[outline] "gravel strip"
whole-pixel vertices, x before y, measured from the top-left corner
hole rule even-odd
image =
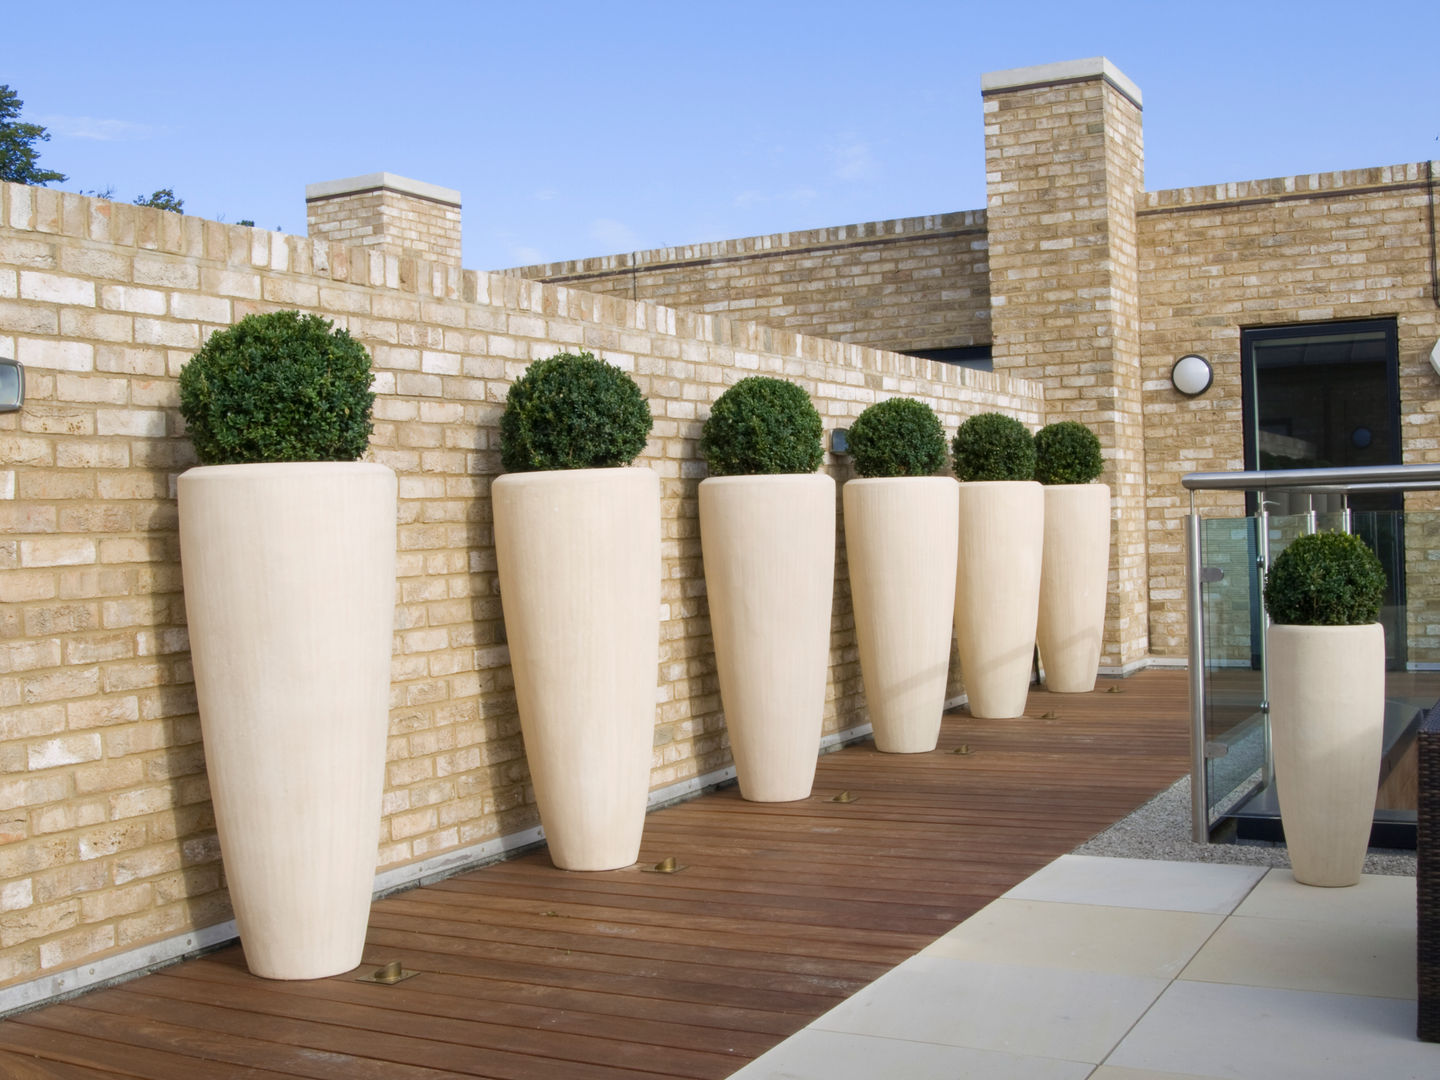
[[[1127,817],[1075,849],[1074,854],[1213,863],[1233,863],[1280,867],[1289,867],[1288,853],[1284,845],[1253,841],[1225,844],[1196,844],[1190,838],[1190,778],[1186,776]],[[1413,852],[1372,849],[1367,856],[1364,868],[1365,873],[1401,876],[1415,876],[1416,858]]]

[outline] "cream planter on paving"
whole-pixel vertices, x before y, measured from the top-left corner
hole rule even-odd
[[[955,588],[958,523],[958,483],[950,477],[857,478],[844,483],[842,495],[850,585],[865,693],[877,750],[893,753],[919,753],[933,750],[937,744],[948,676]]]
[[[659,480],[648,468],[610,468],[513,473],[497,477],[492,486],[496,547],[505,625],[527,759],[552,860],[560,869],[586,871],[624,868],[638,859],[648,796],[657,695],[661,569]]]
[[[819,752],[828,671],[835,543],[835,482],[828,475],[816,474],[709,477],[699,485],[699,508],[705,578],[722,701],[742,797],[751,801],[784,802],[809,797]]]
[[[177,481],[185,601],[208,774],[227,880],[247,963],[254,974],[275,979],[316,979],[350,970],[361,962],[379,842],[395,597],[396,477],[387,467],[367,463],[316,462],[209,466],[187,470]]]
[[[1109,567],[1110,511],[1110,489],[1103,484],[1045,485],[1044,490],[1044,538],[1037,631],[1037,639],[1047,690],[1063,693],[1082,693],[1094,690],[1102,647]]]
[[[954,619],[962,674],[972,716],[993,719],[1014,718],[1024,714],[1030,684],[1035,640],[1041,570],[1045,505],[1042,486],[1035,481],[989,481],[959,483],[958,550]]]
[[[1358,883],[1366,854],[1376,802],[1382,746],[1385,690],[1385,645],[1382,625],[1377,623],[1358,626],[1271,625],[1267,632],[1267,661],[1271,735],[1277,791],[1284,832],[1295,879],[1305,885],[1348,886]]]

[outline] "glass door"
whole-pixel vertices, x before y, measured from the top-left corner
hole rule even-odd
[[[1246,468],[1259,470],[1401,464],[1396,325],[1393,318],[1242,330],[1242,357]],[[1365,536],[1382,558],[1389,584],[1381,619],[1386,631],[1387,659],[1392,667],[1403,666],[1406,650],[1406,624],[1399,598],[1404,596],[1405,555],[1402,533],[1384,528],[1381,534]],[[1340,496],[1309,496],[1277,492],[1267,493],[1265,511],[1279,518],[1314,513],[1323,528],[1341,508]],[[1350,495],[1349,506],[1354,512],[1402,510],[1404,498],[1396,493]],[[1363,531],[1362,522],[1392,522],[1394,514],[1355,514],[1357,531]],[[1246,511],[1255,514],[1261,508],[1252,493]],[[1263,618],[1258,600],[1252,609],[1257,619]]]

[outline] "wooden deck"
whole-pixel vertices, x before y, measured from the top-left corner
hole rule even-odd
[[[451,1076],[596,1080],[630,1077],[724,1077],[867,984],[1039,868],[1113,822],[1179,777],[1187,767],[1186,675],[1157,671],[1102,683],[1089,696],[1033,693],[1024,719],[980,722],[963,713],[947,715],[937,753],[882,756],[868,741],[821,758],[812,799],[790,804],[746,804],[733,787],[654,813],[647,821],[642,859],[647,864],[672,854],[690,868],[672,877],[630,870],[588,874],[557,872],[542,851],[385,899],[374,905],[363,970],[309,983],[270,982],[248,976],[238,946],[0,1022],[0,1077],[26,1078],[141,1077],[165,1080],[302,1077],[342,1080],[433,1080]],[[424,974],[391,987],[355,982],[353,976],[394,958]],[[848,805],[830,801],[842,789],[858,797]]]

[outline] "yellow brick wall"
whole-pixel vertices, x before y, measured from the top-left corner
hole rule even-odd
[[[504,273],[690,310],[732,316],[802,333],[886,349],[913,350],[990,344],[985,214],[974,211],[795,232],[520,268]]]
[[[367,191],[307,199],[307,233],[311,237],[346,245],[373,246],[388,254],[421,259],[456,268],[461,267],[461,212],[460,207],[398,191],[382,188]]]
[[[1139,208],[1142,341],[1150,551],[1150,641],[1153,654],[1179,656],[1186,652],[1183,518],[1190,502],[1179,481],[1187,472],[1237,470],[1243,467],[1240,330],[1246,328],[1357,318],[1397,317],[1402,451],[1405,464],[1440,461],[1440,380],[1429,367],[1428,355],[1440,334],[1440,310],[1431,294],[1430,190],[1424,163],[1145,193]],[[1433,641],[1440,589],[1425,565],[1431,546],[1418,535],[1406,548],[1411,561],[1411,645]],[[1214,386],[1199,398],[1185,399],[1169,383],[1172,362],[1189,351],[1207,356],[1215,370]],[[1244,501],[1237,495],[1205,492],[1196,501],[1216,514],[1242,515]],[[1433,495],[1414,495],[1407,506],[1435,506]]]
[[[15,984],[226,919],[228,910],[207,788],[186,638],[174,501],[175,477],[194,461],[177,409],[176,375],[207,334],[252,312],[288,307],[320,312],[348,329],[374,353],[377,394],[371,456],[399,474],[397,598],[390,731],[380,866],[398,867],[522,831],[537,823],[510,683],[490,524],[489,482],[498,471],[498,420],[508,386],[530,361],[564,348],[586,348],[633,373],[651,402],[656,425],[641,463],[660,473],[664,500],[664,614],[652,778],[655,789],[712,773],[729,763],[707,622],[695,501],[704,468],[695,447],[710,402],[737,377],[760,372],[795,379],[811,393],[829,429],[845,425],[869,402],[898,393],[928,399],[951,433],[968,414],[1000,408],[1036,427],[1042,408],[1034,385],[770,328],[541,284],[35,188],[0,184],[0,352],[26,364],[29,391],[23,412],[0,415],[0,984]],[[825,727],[832,734],[865,722],[841,540]],[[849,474],[844,461],[826,460],[837,481]]]
[[[1086,423],[1101,440],[1112,497],[1112,569],[1101,664],[1124,668],[1143,660],[1148,650],[1146,618],[1145,449],[1140,400],[1140,340],[1135,205],[1144,184],[1139,106],[1098,75],[1078,80],[989,91],[984,98],[994,369],[1043,385],[1047,423],[1065,419]]]

